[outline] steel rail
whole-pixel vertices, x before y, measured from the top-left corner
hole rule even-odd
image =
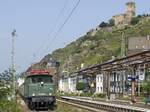
[[[61,97],[61,99],[68,102],[75,103],[81,105],[87,106],[92,108],[101,109],[106,111],[117,112],[150,112],[150,109],[143,108],[139,107],[132,106],[130,105],[126,105],[116,104],[105,102],[95,101],[82,99],[71,97]]]

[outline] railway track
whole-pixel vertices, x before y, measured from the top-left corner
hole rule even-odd
[[[133,106],[125,104],[126,105],[120,104],[115,104],[111,102],[107,103],[109,102],[105,102],[95,101],[85,99],[70,97],[61,97],[62,100],[67,102],[74,103],[80,105],[86,106],[97,109],[100,109],[113,112],[150,112],[150,109],[146,108],[148,109],[145,108]]]
[[[139,107],[131,106],[132,105],[127,105],[127,103],[119,104],[119,102],[115,103],[109,102],[109,103],[105,101],[106,102],[102,101],[92,101],[91,99],[81,98],[77,97],[79,98],[69,97],[61,97],[61,101],[60,99],[57,99],[57,102],[59,102],[63,104],[69,105],[73,105],[72,106],[87,110],[94,112],[107,112],[105,111],[114,112],[150,112],[150,109],[143,108]],[[18,100],[18,102],[21,104],[22,108],[22,112],[55,112],[55,109],[54,111],[50,111],[46,110],[45,111],[37,110],[32,111],[28,109],[28,108],[24,102],[20,97]]]
[[[82,105],[70,102],[57,99],[57,101],[63,103],[74,106],[84,109],[88,110],[92,112],[107,112],[105,111],[104,111],[94,108]]]
[[[19,96],[17,97],[17,101],[21,106],[21,112],[50,112],[46,110],[47,111],[34,110],[33,111],[28,108],[24,101],[25,100],[21,100],[23,99]],[[53,112],[52,110],[51,112]]]
[[[65,107],[69,105],[71,106],[71,108],[77,107],[78,109],[79,107],[79,111],[81,109],[90,110],[88,111],[83,111],[86,112],[98,112],[93,110],[97,110],[95,109],[87,108],[83,106],[80,106],[76,104],[66,102],[59,100],[58,99],[56,105],[58,105],[58,109],[59,108],[58,110],[56,106],[56,109],[54,109],[54,111],[50,110],[30,110],[25,103],[23,99],[22,101],[22,98],[18,96],[17,101],[21,106],[21,112],[56,112],[56,111],[59,112],[64,112],[67,110],[62,107],[66,106]],[[64,106],[60,107],[60,105],[63,105],[64,103]],[[79,112],[77,111],[72,111],[75,112]],[[71,110],[70,112],[72,112]],[[82,112],[81,110],[80,112]],[[102,110],[101,112],[103,112]]]

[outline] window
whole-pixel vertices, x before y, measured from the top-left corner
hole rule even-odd
[[[34,76],[30,76],[29,78],[31,79],[31,83],[42,83],[40,82],[49,83],[53,83],[52,76],[46,75],[36,75]]]
[[[99,82],[99,77],[97,77],[97,82]]]
[[[101,91],[103,91],[103,88],[101,86]]]
[[[100,79],[101,77],[101,82],[103,82],[103,77],[101,75]]]
[[[99,91],[99,87],[97,87],[98,92]]]

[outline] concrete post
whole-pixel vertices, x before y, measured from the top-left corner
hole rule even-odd
[[[107,75],[107,93],[106,96],[107,94],[107,99],[110,100],[110,76],[111,72],[109,71]]]

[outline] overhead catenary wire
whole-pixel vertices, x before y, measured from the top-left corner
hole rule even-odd
[[[51,38],[50,45],[49,43],[47,47],[45,47],[45,51],[46,50],[53,45],[55,40],[63,28],[70,18],[74,12],[76,8],[77,8],[80,3],[81,0],[78,0],[78,1],[74,6],[67,17],[63,23],[59,28],[52,39]],[[40,51],[39,49],[38,52]]]
[[[56,27],[57,23],[59,20],[61,16],[64,12],[66,8],[67,4],[69,0],[66,0],[60,12],[56,18],[55,23],[52,27],[53,28],[50,32],[50,36],[52,34]]]
[[[57,24],[65,10],[69,0],[65,0],[65,1],[62,8],[61,9],[56,18],[52,27],[52,29],[51,29],[49,34],[47,35],[51,36],[55,29]],[[40,53],[39,52],[44,46],[49,39],[49,38],[38,48],[40,49],[37,49],[36,53],[33,54],[33,57],[36,57],[36,54]]]
[[[63,28],[70,18],[74,12],[75,10],[78,6],[81,0],[78,0],[78,1],[73,8],[67,17],[64,22],[57,31],[51,41],[49,45],[49,46],[46,47],[46,50],[53,45],[55,40]]]

